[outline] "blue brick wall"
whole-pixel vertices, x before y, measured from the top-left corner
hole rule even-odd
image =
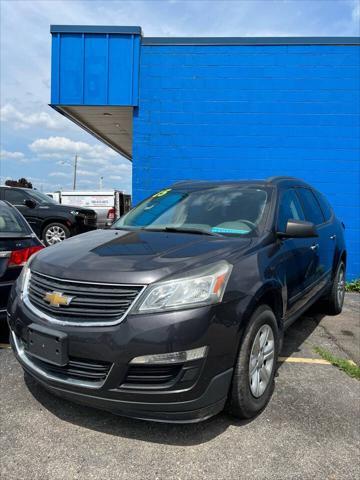
[[[349,259],[348,277],[360,277],[360,230],[359,201],[360,195],[359,84],[360,48],[356,46],[175,46],[142,46],[140,64],[140,101],[134,115],[133,162],[133,191],[135,203],[157,190],[181,179],[228,179],[263,178],[272,175],[290,175],[300,177],[314,185],[330,199],[339,217],[345,222]]]
[[[74,28],[78,31],[71,33],[57,32],[52,34],[51,101],[51,105],[112,105],[119,106],[138,105],[138,82],[140,39],[140,34],[108,33],[97,32],[93,33],[80,32],[81,28],[88,30],[88,27]]]

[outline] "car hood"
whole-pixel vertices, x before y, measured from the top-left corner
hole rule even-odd
[[[115,230],[98,230],[73,237],[59,244],[46,248],[35,257],[31,267],[35,271],[52,276],[66,279],[92,282],[146,284],[162,279],[174,274],[214,262],[221,259],[228,259],[231,263],[231,257],[244,253],[251,243],[250,239],[205,236],[196,234]]]

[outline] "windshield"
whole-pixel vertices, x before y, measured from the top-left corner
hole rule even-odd
[[[16,234],[21,233],[30,234],[31,232],[29,228],[25,222],[19,214],[18,214],[16,210],[11,208],[6,205],[0,204],[0,234],[16,233]]]
[[[166,189],[161,191],[144,201],[116,222],[111,228],[142,228],[152,230],[164,230],[168,229],[201,231],[215,234],[245,236],[258,234],[259,226],[262,223],[268,202],[268,190],[264,188],[258,188],[240,185],[232,186],[222,186],[193,191],[183,191],[176,189]]]
[[[57,202],[47,195],[35,190],[32,190],[31,193],[29,193],[38,203],[43,204],[49,203],[53,204],[57,204]]]

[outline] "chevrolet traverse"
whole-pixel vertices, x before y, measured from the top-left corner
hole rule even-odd
[[[271,397],[279,352],[285,329],[312,304],[320,300],[330,314],[339,314],[344,300],[346,253],[344,241],[344,227],[323,195],[300,179],[273,176],[265,181],[180,182],[153,195],[115,222],[111,229],[89,232],[37,253],[29,260],[11,293],[8,309],[12,348],[24,370],[50,391],[64,398],[126,416],[168,422],[197,422],[217,414],[225,407],[236,417],[251,418],[264,408]]]

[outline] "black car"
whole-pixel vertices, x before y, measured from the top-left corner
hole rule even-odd
[[[69,237],[92,230],[96,229],[97,221],[96,214],[93,210],[59,204],[47,195],[32,189],[5,186],[0,188],[0,200],[6,200],[17,208],[27,220],[34,231],[43,241],[46,246],[52,245],[62,241]]]
[[[44,247],[25,220],[16,208],[7,203],[0,200],[0,327],[2,327],[6,320],[6,308],[11,288],[21,272],[23,266],[31,256],[33,254]]]
[[[8,310],[12,347],[23,368],[49,390],[67,399],[132,417],[173,422],[196,422],[216,414],[227,405],[231,413],[239,417],[251,418],[264,407],[271,396],[279,351],[285,329],[313,303],[321,299],[332,314],[340,313],[343,304],[346,257],[343,226],[322,194],[299,179],[276,177],[265,180],[236,182],[182,182],[165,189],[148,198],[116,222],[110,230],[100,230],[76,237],[39,253],[29,261],[11,294]]]

